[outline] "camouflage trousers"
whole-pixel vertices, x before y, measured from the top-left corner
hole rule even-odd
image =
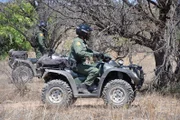
[[[82,74],[83,75],[87,76],[86,81],[85,79],[84,84],[89,85],[89,86],[93,84],[94,81],[99,74],[99,69],[92,65],[87,64],[83,63],[84,64],[77,64],[77,69],[78,73]]]
[[[41,48],[35,48],[36,58],[38,59],[45,54],[45,50]]]

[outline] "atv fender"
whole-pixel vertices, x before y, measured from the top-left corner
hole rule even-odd
[[[100,80],[98,89],[99,89],[98,93],[99,97],[100,97],[102,89],[103,89],[103,83],[105,82],[106,78],[107,77],[109,73],[114,72],[118,72],[123,73],[127,75],[131,78],[131,81],[132,79],[136,86],[138,84],[140,80],[136,74],[132,71],[128,69],[113,68],[111,68],[106,71],[104,73],[101,77]]]
[[[23,65],[29,66],[27,67],[31,68],[32,72],[33,70],[33,75],[36,76],[36,69],[32,63],[28,60],[16,59],[15,59],[12,65],[13,70],[14,69],[18,66]]]
[[[72,89],[74,96],[75,97],[76,97],[78,96],[78,92],[76,84],[72,76],[72,75],[65,71],[61,70],[57,70],[45,69],[45,71],[42,77],[44,80],[46,76],[48,76],[49,73],[54,73],[60,75],[58,76],[62,76],[66,77],[67,80],[66,83],[67,81]]]

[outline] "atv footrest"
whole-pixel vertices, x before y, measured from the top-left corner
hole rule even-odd
[[[80,93],[76,96],[78,97],[85,98],[93,98],[98,97],[98,96],[97,92],[95,95],[95,93],[87,94]]]

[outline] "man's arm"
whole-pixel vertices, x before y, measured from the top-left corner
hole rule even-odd
[[[75,41],[73,45],[74,49],[76,53],[77,54],[82,57],[89,57],[93,56],[93,53],[92,52],[88,52],[88,50],[84,47],[82,42],[78,41]]]
[[[99,54],[99,52],[93,50],[88,47],[87,46],[87,51],[92,53],[95,54]]]

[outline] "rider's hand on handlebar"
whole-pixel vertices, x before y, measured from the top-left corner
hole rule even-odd
[[[94,53],[93,56],[94,57],[102,59],[104,58],[104,54],[102,53]]]
[[[109,55],[105,54],[104,55],[104,59],[103,60],[104,62],[108,62],[112,59]]]

